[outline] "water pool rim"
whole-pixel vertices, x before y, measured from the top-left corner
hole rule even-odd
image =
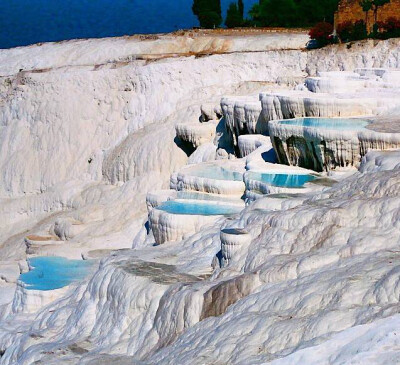
[[[365,130],[367,126],[373,123],[370,116],[368,117],[303,117],[283,119],[271,121],[273,123],[279,126],[296,128],[307,129],[317,129],[338,131],[342,131],[346,133],[353,132],[359,132]],[[331,122],[333,125],[306,125],[299,123],[295,123],[301,121],[307,121],[309,120]],[[343,123],[336,123],[339,125],[335,127],[335,122],[341,122]],[[345,127],[353,127],[348,129]]]
[[[256,181],[269,186],[286,189],[304,189],[306,184],[310,183],[316,179],[320,178],[320,175],[314,173],[308,172],[300,173],[294,172],[290,172],[284,173],[280,172],[276,173],[272,172],[248,171],[245,175],[245,180],[251,180]],[[290,180],[292,178],[298,178],[302,177],[305,179],[300,184],[296,184],[296,182]],[[279,182],[279,177],[286,177],[286,181],[282,182]],[[265,182],[263,179],[264,176],[267,180]],[[288,178],[291,183],[287,184]],[[278,181],[275,180],[278,176]]]
[[[50,291],[59,290],[80,282],[88,276],[95,261],[96,260],[70,259],[60,256],[36,256],[26,259],[30,270],[21,274],[18,279],[18,283],[26,290],[33,291]]]
[[[194,167],[190,167],[179,172],[178,175],[182,178],[188,177],[202,179],[212,181],[228,181],[232,183],[238,183],[243,182],[243,175],[246,171],[239,171],[232,169],[226,168],[222,166],[210,164],[200,164],[201,166]],[[221,177],[221,175],[213,176],[216,172],[222,172],[227,174],[227,178]]]
[[[205,201],[173,200],[168,201],[164,202],[155,209],[162,212],[169,214],[185,216],[231,216],[240,213],[244,208],[244,206],[235,205],[223,204],[206,203]],[[175,209],[183,208],[185,207],[188,209],[185,211],[175,211]],[[214,212],[213,209],[217,209]]]

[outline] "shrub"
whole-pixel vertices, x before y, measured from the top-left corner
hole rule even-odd
[[[392,32],[400,29],[400,19],[397,19],[393,17],[391,17],[385,22],[384,23],[383,28],[385,31]]]
[[[353,29],[352,38],[351,40],[355,41],[358,40],[366,39],[368,36],[366,24],[363,20],[358,20],[360,21],[355,22]]]
[[[389,18],[386,22],[379,22],[377,23],[377,27],[379,31],[379,33],[377,33],[377,37],[381,39],[386,39],[394,37],[400,37],[400,20],[397,19],[392,17],[393,18]]]
[[[366,39],[368,35],[366,25],[364,21],[361,20],[354,23],[350,22],[350,21],[340,24],[337,28],[337,33],[339,37],[342,42],[354,41],[359,40]]]
[[[353,28],[353,24],[351,21],[347,21],[343,23],[342,23],[337,26],[337,34],[341,41],[346,42],[350,40]]]
[[[310,30],[309,35],[311,39],[314,39],[318,41],[319,45],[323,46],[329,43],[330,43],[331,37],[333,31],[333,27],[332,24],[325,22],[322,22],[318,23]]]

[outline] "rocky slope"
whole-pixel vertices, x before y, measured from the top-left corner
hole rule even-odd
[[[308,52],[301,50],[305,36],[297,34],[287,46],[287,36],[260,36],[232,41],[229,46],[233,53],[156,59],[151,62],[136,59],[138,55],[175,53],[175,40],[158,40],[148,44],[136,40],[95,40],[42,45],[0,52],[0,97],[0,253],[0,297],[0,364],[97,364],[101,363],[188,364],[297,364],[306,363],[346,364],[353,360],[363,364],[379,364],[382,340],[389,350],[385,352],[385,364],[396,364],[400,358],[394,325],[398,322],[399,286],[398,245],[400,241],[400,178],[398,152],[372,152],[365,157],[360,170],[331,188],[290,198],[284,195],[261,198],[233,218],[220,217],[181,241],[153,247],[154,241],[147,228],[146,193],[169,187],[170,175],[189,163],[207,159],[232,157],[232,150],[211,158],[210,145],[189,158],[175,137],[175,127],[198,123],[201,104],[217,105],[222,95],[251,95],[296,85],[317,72],[372,67],[400,68],[400,41],[369,42]],[[19,272],[26,269],[26,236],[52,237],[53,243],[35,248],[36,254],[102,259],[85,282],[71,287],[47,306],[26,308],[24,288],[15,285]],[[215,257],[221,248],[220,230],[226,228],[245,228],[250,235],[225,268],[216,268]],[[209,49],[209,43],[191,48],[192,40],[187,52]],[[212,45],[218,53],[221,40]],[[397,109],[387,112],[397,117]]]

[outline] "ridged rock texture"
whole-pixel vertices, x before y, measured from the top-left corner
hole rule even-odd
[[[400,177],[399,150],[378,151],[397,146],[397,122],[400,115],[396,69],[400,68],[400,40],[368,41],[304,52],[307,33],[260,33],[250,36],[182,36],[176,35],[75,41],[40,45],[0,51],[0,355],[0,365],[190,364],[279,365],[330,364],[397,365],[400,354],[398,337],[400,285],[399,243],[400,239]],[[19,273],[28,270],[27,261],[33,255],[93,259],[93,271],[84,279],[66,286],[61,292],[31,291],[17,283]],[[265,194],[249,191],[248,206],[240,198],[246,192],[245,175],[254,172],[300,170],[270,161],[271,142],[281,162],[310,165],[336,181],[296,194],[265,190]],[[342,116],[347,113],[374,116],[375,127],[356,132],[322,131],[275,127],[275,119],[302,116]],[[210,216],[198,214],[173,214],[159,208],[165,201],[197,201],[202,199],[213,205],[228,203],[239,209],[233,214]],[[215,120],[215,137],[203,140],[197,130]],[[356,70],[361,80],[350,84],[347,92],[343,80]],[[196,150],[192,153],[176,139],[176,129]],[[310,143],[319,144],[316,154],[310,152]],[[221,171],[234,179],[217,178]],[[297,140],[291,146],[288,140],[294,135]],[[347,71],[347,76],[331,72]]]

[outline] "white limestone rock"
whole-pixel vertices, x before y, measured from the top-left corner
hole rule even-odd
[[[297,83],[318,71],[378,67],[400,67],[399,40],[359,42],[346,49],[340,45],[303,53],[297,49],[307,36],[275,33],[261,42],[259,37],[214,40],[207,37],[195,40],[170,38],[141,43],[131,39],[76,41],[0,51],[1,74],[0,91],[4,107],[1,114],[0,195],[1,245],[2,259],[19,262],[25,250],[24,237],[33,232],[47,232],[57,218],[72,219],[83,223],[85,230],[69,236],[68,247],[53,248],[53,253],[80,255],[97,250],[108,251],[97,272],[79,287],[34,313],[13,313],[7,303],[11,284],[1,282],[0,337],[1,365],[43,363],[47,365],[79,363],[86,364],[147,362],[156,364],[215,363],[261,364],[274,361],[322,363],[326,361],[348,362],[358,360],[364,365],[375,364],[383,359],[387,365],[397,365],[395,336],[396,314],[398,310],[399,174],[397,164],[375,160],[374,165],[384,170],[392,166],[397,170],[358,173],[313,196],[263,198],[246,208],[239,217],[218,220],[181,241],[155,247],[137,245],[131,241],[144,230],[146,216],[145,195],[150,190],[165,189],[171,172],[180,170],[188,158],[174,143],[174,125],[198,117],[198,107],[211,97],[255,92],[251,85],[270,82]],[[228,267],[213,273],[210,264],[220,248],[220,230],[228,227],[244,227],[254,238],[248,248],[238,251]],[[132,60],[135,54],[196,50],[220,50],[260,50],[256,52],[170,59],[149,63]],[[324,101],[307,107],[314,113],[318,110],[347,110],[351,105],[324,105]],[[343,349],[341,334],[361,338]],[[377,110],[390,99],[376,94]],[[362,326],[375,326],[365,337]],[[385,318],[393,324],[392,328],[377,321]],[[382,355],[382,343],[388,346]],[[29,72],[18,73],[21,67]],[[140,249],[126,250],[134,245]]]
[[[175,185],[177,190],[190,190],[207,193],[226,195],[241,197],[243,194],[245,186],[243,180],[230,180],[229,178],[232,174],[243,175],[244,171],[244,161],[230,162],[221,161],[212,163],[189,166],[183,169],[173,177],[177,180],[171,184],[171,189]],[[227,173],[227,178],[223,178],[219,175]],[[204,172],[204,168],[206,172],[210,170],[210,174]],[[215,170],[215,176],[213,176],[213,170]]]
[[[156,208],[166,201],[176,199],[177,197],[177,191],[175,190],[158,190],[160,191],[155,191],[149,192],[146,196],[146,202],[148,213],[149,213],[155,208]]]
[[[363,173],[391,170],[400,169],[400,150],[395,151],[369,151],[363,158],[359,170]]]
[[[240,157],[246,157],[261,147],[263,147],[263,152],[267,153],[271,151],[273,148],[270,138],[271,137],[255,134],[257,135],[245,135],[239,136],[238,141],[238,146],[240,153]]]
[[[251,243],[252,237],[248,232],[242,229],[227,228],[222,230],[220,235],[222,256],[222,267],[228,266],[230,261],[235,258],[238,251],[243,250]]]
[[[270,121],[270,128],[271,138],[280,163],[289,163],[290,165],[299,166],[312,169],[319,172],[326,170],[327,171],[337,168],[354,167],[358,168],[363,157],[371,149],[386,150],[400,148],[400,133],[379,132],[369,129],[362,129],[358,131],[352,130],[329,129],[288,125],[282,124],[277,121]]]
[[[149,215],[149,219],[150,225],[155,241],[158,245],[173,241],[179,241],[185,238],[185,236],[199,232],[203,226],[212,224],[217,220],[222,216],[187,215],[179,214],[172,214],[159,209],[153,209]]]
[[[209,123],[185,124],[178,124],[175,126],[176,132],[177,137],[183,141],[192,144],[195,149],[202,145],[213,141],[215,137],[216,131],[216,122],[207,122]]]
[[[213,103],[205,103],[207,104],[202,104],[200,109],[201,111],[200,122],[205,123],[212,120],[219,120],[222,116],[222,112],[220,106]]]

